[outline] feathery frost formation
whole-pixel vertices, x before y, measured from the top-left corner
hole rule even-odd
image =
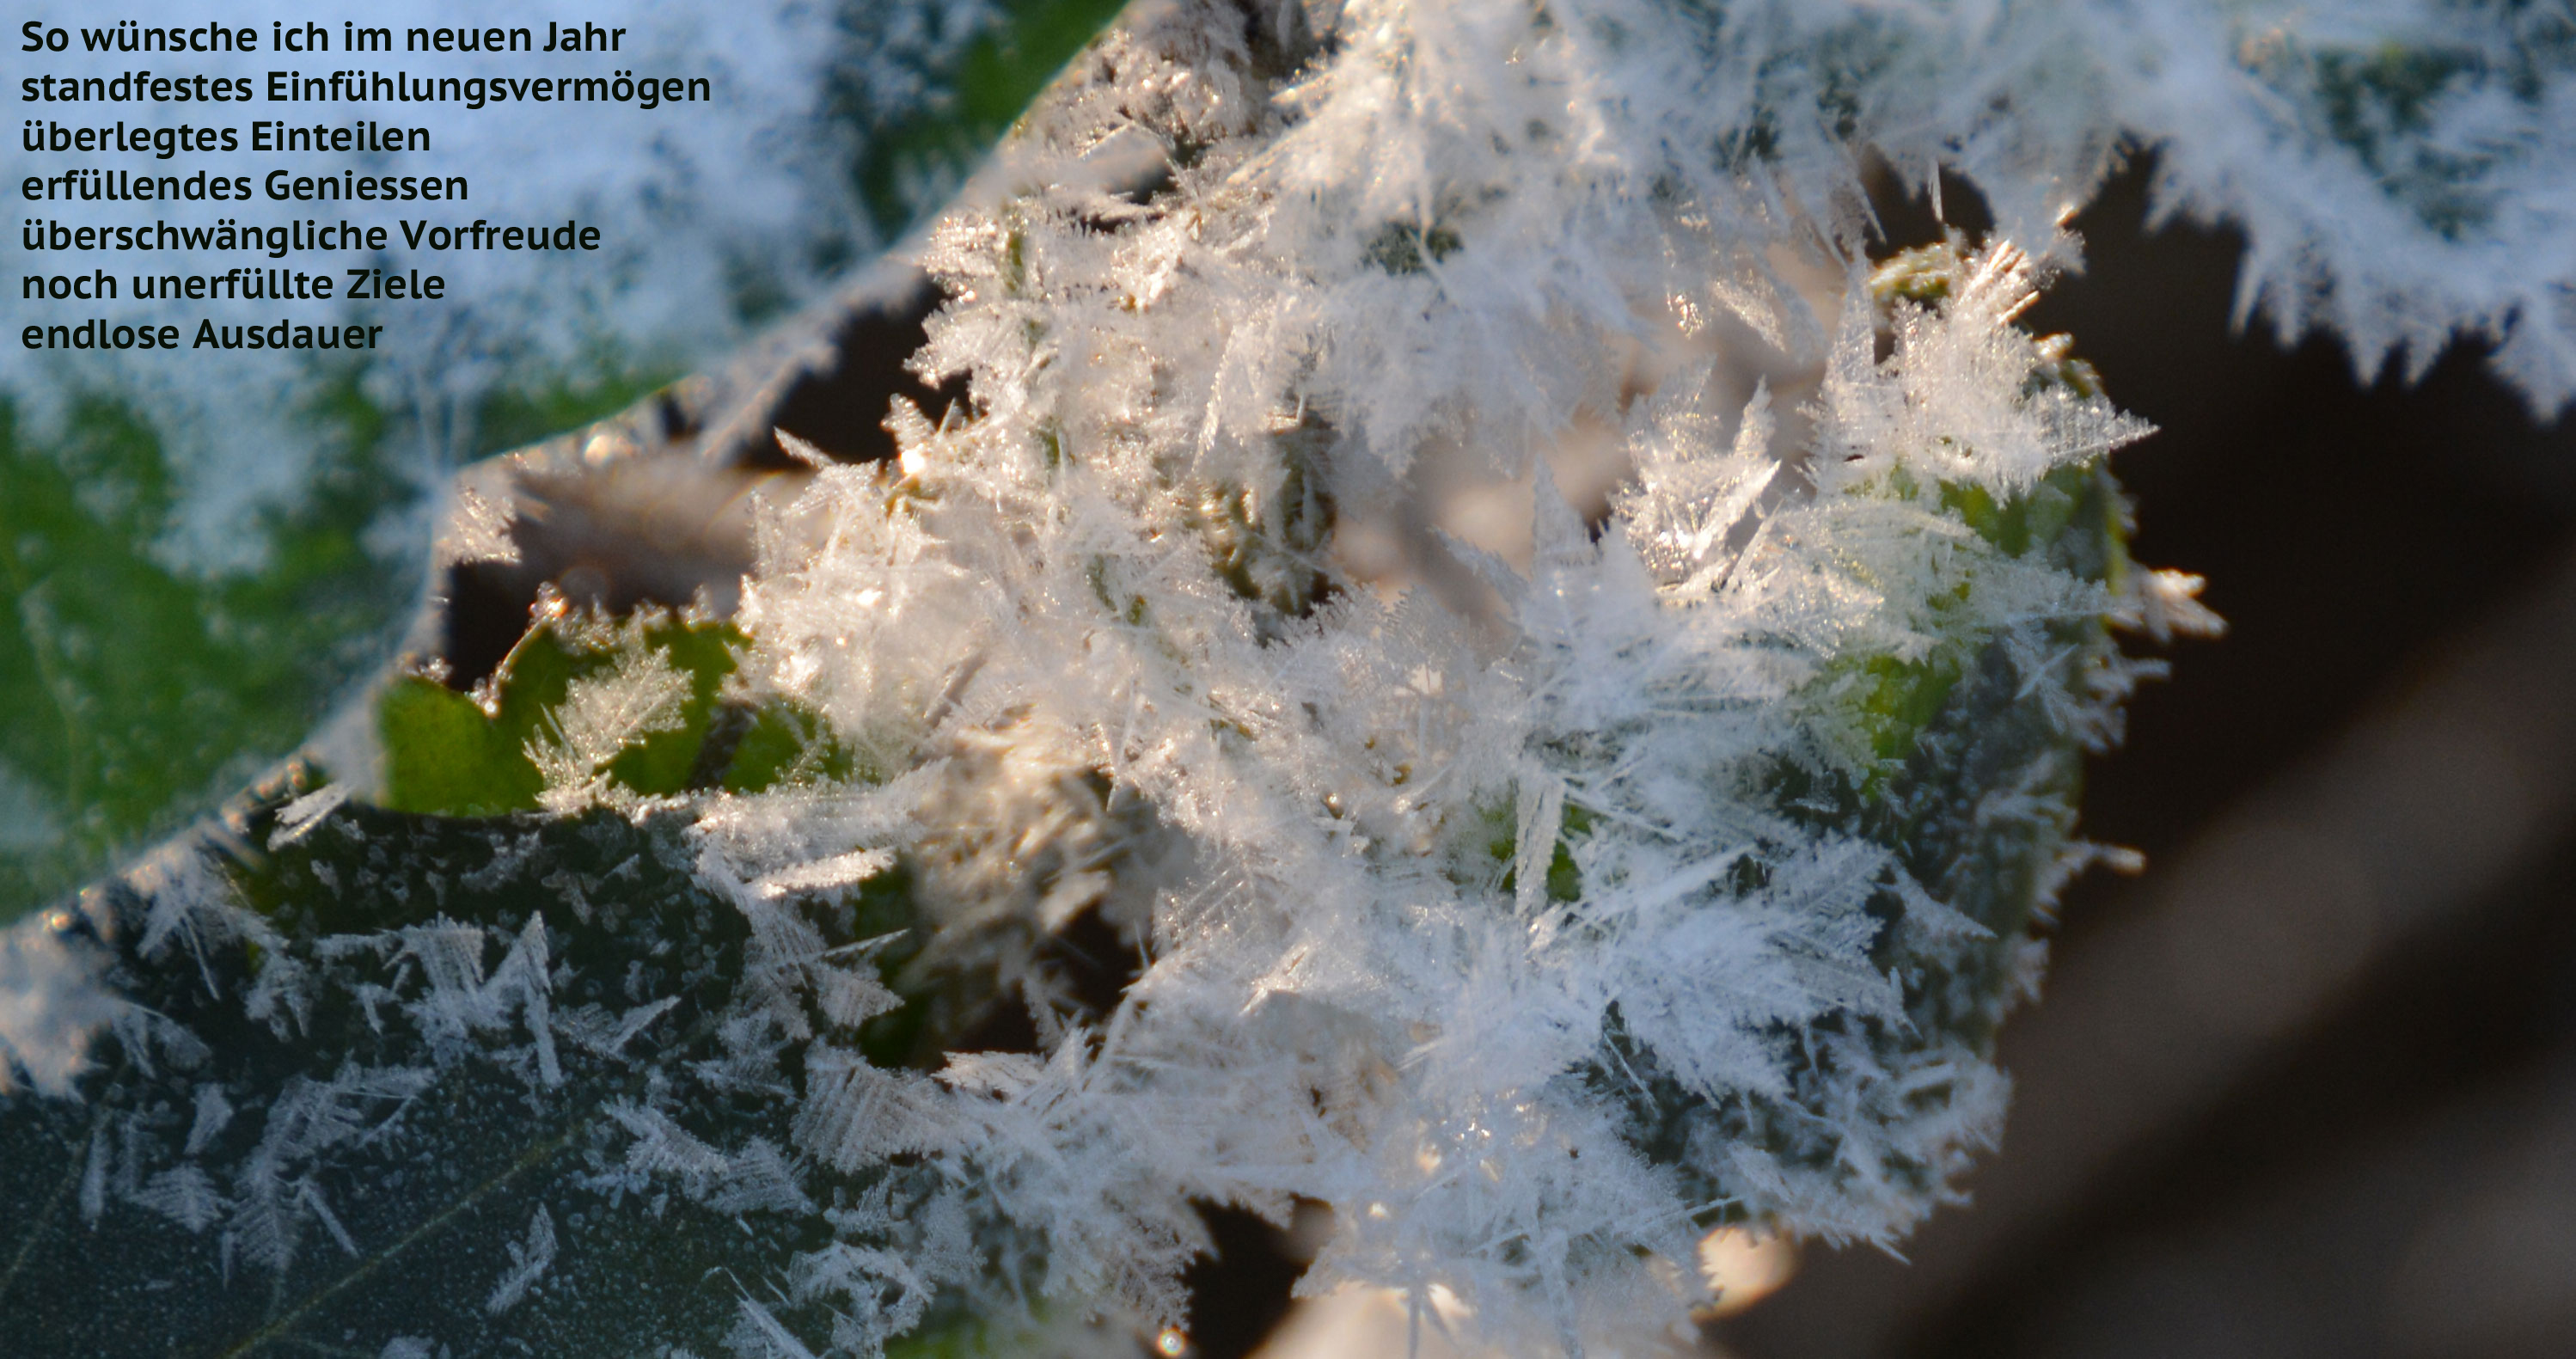
[[[2184,580],[2128,569],[2105,454],[2145,432],[2101,399],[2086,368],[2012,324],[2050,265],[2011,244],[1933,247],[1868,277],[1849,150],[1793,157],[1783,104],[1757,118],[1745,35],[1649,9],[1354,5],[1338,14],[1183,6],[1146,14],[1104,41],[1023,128],[1004,203],[945,222],[927,259],[952,296],[917,367],[970,382],[972,400],[941,422],[898,408],[899,466],[830,470],[772,520],[742,614],[754,680],[812,706],[888,785],[845,803],[785,792],[711,808],[701,825],[742,884],[880,849],[903,852],[934,961],[1026,998],[1044,1057],[958,1059],[934,1081],[816,1086],[800,1145],[847,1172],[900,1150],[948,1161],[1042,1247],[1050,1282],[1116,1286],[1145,1315],[1169,1314],[1171,1272],[1195,1240],[1189,1195],[1282,1213],[1293,1194],[1329,1202],[1339,1229],[1308,1281],[1448,1286],[1508,1335],[1579,1336],[1685,1300],[1692,1237],[1718,1220],[1891,1241],[1945,1196],[1964,1155],[1993,1138],[2005,1084],[1984,1056],[1993,1025],[2038,965],[2024,926],[2085,849],[2069,840],[2080,752],[2107,741],[2136,668],[2108,645],[2105,620],[2201,625]],[[1122,996],[1088,1005],[1043,964],[1041,942],[1090,912],[1142,961]],[[1482,546],[1446,529],[1433,485],[1518,484],[1525,522]],[[1607,442],[1625,488],[1578,508],[1549,470]]]
[[[2066,875],[2106,852],[2072,836],[2082,756],[2117,738],[2119,701],[2154,664],[2121,656],[2112,633],[2207,630],[2190,578],[2131,566],[2108,453],[2141,436],[2069,347],[2016,321],[2077,245],[2062,229],[2127,138],[2158,148],[2163,204],[2245,228],[2247,307],[2343,332],[2365,369],[2475,331],[2538,409],[2576,394],[2569,23],[2541,6],[1877,5],[1174,0],[1132,12],[1021,123],[988,201],[941,222],[925,259],[950,296],[915,366],[971,392],[943,415],[896,406],[894,464],[827,467],[769,514],[725,661],[683,660],[710,620],[538,624],[563,699],[542,723],[480,696],[535,816],[486,824],[303,796],[0,952],[0,1032],[24,1081],[60,1093],[87,1060],[62,1037],[113,1025],[125,1057],[95,1106],[44,1101],[84,1221],[157,1213],[233,1272],[293,1281],[396,1233],[404,1180],[530,1116],[522,1158],[444,1212],[483,1244],[444,1313],[385,1340],[387,1354],[535,1326],[570,1354],[611,1270],[648,1270],[671,1343],[749,1355],[872,1354],[911,1329],[1065,1324],[1088,1313],[1177,1321],[1203,1200],[1284,1216],[1300,1198],[1331,1206],[1335,1231],[1304,1285],[1445,1286],[1498,1343],[1572,1351],[1694,1301],[1693,1238],[1719,1222],[1887,1243],[1939,1205],[2004,1108],[1991,1034],[2039,975],[2031,924]],[[1870,156],[1912,179],[1949,165],[1987,196],[1999,230],[1867,261]],[[98,975],[190,997],[149,1011],[98,992]],[[354,1055],[279,1081],[299,1041]],[[276,906],[327,882],[324,916]]]

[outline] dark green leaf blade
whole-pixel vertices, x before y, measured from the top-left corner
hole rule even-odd
[[[675,1344],[708,1356],[740,1321],[740,1299],[831,1234],[819,1213],[778,1187],[693,1198],[630,1160],[634,1123],[661,1092],[684,1090],[671,1118],[711,1146],[788,1145],[793,1070],[748,1059],[734,998],[747,973],[745,916],[700,888],[677,820],[633,824],[620,817],[450,819],[344,806],[264,855],[237,844],[228,869],[249,917],[187,917],[130,883],[96,891],[63,920],[111,954],[113,983],[139,1007],[72,1101],[17,1094],[0,1104],[0,1354],[376,1354],[405,1336],[466,1354],[641,1355]],[[441,1004],[439,971],[469,957],[481,964]],[[838,922],[885,924],[883,900]],[[244,827],[255,842],[274,832],[265,814]]]

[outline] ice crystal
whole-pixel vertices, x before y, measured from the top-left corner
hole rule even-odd
[[[1330,1204],[1339,1230],[1309,1278],[1453,1289],[1504,1333],[1579,1335],[1675,1288],[1696,1230],[1727,1219],[1888,1242],[1944,1197],[1967,1152],[1992,1140],[2005,1090],[1985,1045],[2030,954],[2026,918],[2068,864],[2076,760],[2111,737],[2133,669],[2106,642],[2106,618],[2201,623],[2176,581],[2126,565],[2104,455],[2147,431],[2106,403],[2086,368],[2014,323],[2074,242],[1998,194],[2022,241],[1936,247],[1869,276],[1852,144],[1886,139],[1929,87],[1890,77],[1883,124],[1828,130],[1806,65],[1856,33],[1903,48],[1866,15],[1393,4],[1151,9],[1102,42],[1023,130],[1005,202],[946,220],[926,259],[951,295],[916,366],[969,383],[970,401],[939,424],[897,404],[897,469],[828,469],[771,519],[742,613],[752,680],[814,706],[875,770],[927,778],[903,855],[932,963],[977,973],[1030,1009],[1041,1057],[957,1057],[929,1082],[816,1048],[797,1139],[845,1174],[888,1159],[954,1160],[1000,1215],[1040,1238],[1046,1279],[1170,1319],[1172,1272],[1198,1243],[1190,1196],[1280,1213],[1293,1194]],[[835,813],[811,798],[769,834],[731,836],[738,877],[782,885],[897,841],[857,835],[831,858],[800,849]],[[1047,944],[1094,919],[1140,959],[1119,997],[1084,1000],[1050,975]],[[1489,547],[1442,529],[1436,489],[1465,481],[1522,485],[1526,518]],[[1625,426],[1624,489],[1580,509],[1558,492],[1571,442],[1602,421]],[[2089,159],[1993,161],[1962,129],[1945,160],[2090,185],[2110,135],[2076,136]],[[1362,564],[1338,538],[1391,523],[1396,555]],[[1956,42],[1937,12],[1909,42]]]
[[[539,803],[552,812],[574,812],[614,796],[616,785],[605,775],[608,764],[650,734],[682,726],[682,710],[690,691],[689,677],[671,663],[664,654],[645,645],[639,628],[633,630],[606,674],[572,680],[569,700],[554,728],[530,739],[526,753],[546,784]]]
[[[797,1141],[846,1174],[891,1159],[955,1160],[1001,1215],[1042,1239],[1047,1280],[1171,1319],[1173,1272],[1199,1242],[1190,1196],[1280,1213],[1294,1194],[1330,1203],[1341,1227],[1311,1279],[1448,1287],[1487,1316],[1569,1337],[1671,1289],[1698,1227],[1748,1217],[1802,1232],[1892,1240],[1943,1196],[1966,1151],[1991,1140],[2004,1086],[1983,1055],[2030,908],[2067,849],[2074,758],[2105,740],[2131,672],[2101,637],[2144,577],[2120,561],[2103,455],[2140,435],[2063,355],[2013,325],[2052,264],[2011,245],[1936,248],[1872,283],[1840,218],[1799,218],[1610,93],[1678,19],[1641,8],[1630,33],[1515,8],[1350,6],[1325,41],[1297,10],[1250,34],[1184,5],[1108,38],[1025,133],[1033,164],[1141,137],[1167,150],[1163,180],[1133,191],[1067,171],[942,227],[929,259],[953,297],[918,365],[971,383],[964,419],[895,412],[899,470],[831,469],[773,517],[742,614],[757,679],[814,706],[878,768],[930,778],[906,856],[931,958],[1026,998],[1045,1058],[958,1058],[931,1082],[815,1047]],[[1528,486],[1524,568],[1434,528],[1420,489],[1450,468]],[[1138,973],[1104,1010],[1050,983],[1042,948],[1088,916],[1142,955]],[[1630,484],[1587,522],[1547,467],[1574,424],[1626,422]],[[1377,502],[1411,528],[1407,561],[1369,576],[1335,555],[1336,520]],[[744,879],[784,884],[839,863],[772,834],[732,838]],[[1677,311],[1741,317],[1727,344],[1696,341]],[[1818,318],[1798,288],[1840,275],[1850,304]],[[1698,356],[1651,372],[1640,339]],[[835,809],[808,799],[792,822],[811,838]],[[1802,274],[1765,252],[1819,250]]]
[[[509,1245],[510,1268],[495,1284],[484,1305],[487,1312],[497,1315],[518,1304],[552,1265],[556,1254],[557,1242],[550,1214],[540,1205],[531,1221],[526,1241]]]

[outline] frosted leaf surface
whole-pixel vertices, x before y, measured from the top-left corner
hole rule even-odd
[[[1807,212],[1850,232],[1861,201],[1848,148],[1868,147],[1917,184],[1942,163],[1977,185],[2007,236],[2037,247],[2095,192],[2123,141],[2156,152],[2155,210],[2230,225],[2247,238],[2238,294],[2240,320],[2263,312],[2285,339],[2316,329],[2340,335],[2364,376],[2395,360],[2413,377],[2461,335],[2493,344],[2492,368],[2544,416],[2576,400],[2576,117],[2576,19],[2562,6],[2367,0],[2327,5],[2060,1],[2022,6],[1763,3],[1683,18],[1655,5],[1590,9],[1598,33],[1617,32],[1612,59],[1643,125],[1669,129],[1671,147],[1720,147],[1722,163],[1750,174],[1732,197],[1745,208]]]
[[[551,812],[574,812],[599,802],[614,787],[605,774],[609,763],[652,733],[679,729],[690,690],[689,677],[658,651],[644,645],[640,629],[627,639],[604,674],[573,679],[564,705],[554,711],[550,729],[532,738],[526,752],[546,786],[539,796],[540,805]]]
[[[790,1134],[800,1059],[776,1046],[783,1025],[852,1036],[862,1005],[833,1018],[747,959],[760,947],[743,912],[698,885],[686,825],[599,816],[498,821],[408,816],[345,804],[316,813],[298,836],[261,855],[287,798],[249,807],[221,832],[163,852],[191,862],[94,888],[69,924],[15,926],[0,996],[63,1008],[65,991],[27,968],[67,968],[94,1005],[5,1030],[20,1087],[0,1096],[0,1247],[14,1263],[0,1284],[12,1344],[53,1354],[321,1346],[393,1353],[474,1353],[509,1342],[560,1355],[629,1356],[643,1343],[721,1355],[740,1311],[729,1277],[786,1281],[798,1254],[835,1243],[916,1264],[886,1314],[921,1324],[933,1284],[956,1282],[957,1217],[883,1212],[836,1229],[824,1209],[900,1190],[886,1166],[821,1187]],[[831,968],[861,915],[887,925],[884,903],[761,926],[808,940],[805,968]],[[850,1269],[818,1271],[807,1293],[838,1299],[864,1285]],[[828,1333],[817,1312],[789,1309],[792,1322]],[[89,1024],[87,1048],[60,1043],[61,1032]],[[594,904],[586,921],[569,904],[576,887]]]
[[[290,1276],[372,1248],[386,1203],[337,1168],[441,1136],[424,1081],[473,1091],[472,1117],[581,1107],[580,1168],[491,1210],[444,1325],[554,1326],[623,1248],[618,1212],[685,1224],[672,1258],[736,1271],[730,1292],[666,1279],[674,1334],[696,1354],[871,1354],[895,1333],[1023,1307],[1176,1322],[1206,1200],[1283,1217],[1300,1198],[1329,1204],[1337,1227],[1308,1280],[1451,1289],[1491,1337],[1534,1350],[1689,1305],[1695,1235],[1746,1220],[1824,1239],[1893,1242],[1945,1201],[2005,1107],[1992,1035],[2040,966],[2032,916],[2092,849],[2072,839],[2084,755],[2109,745],[2135,679],[2110,630],[2210,631],[2190,577],[2132,565],[2108,455],[2144,435],[2070,348],[2017,322],[2081,246],[2063,230],[2125,142],[2158,149],[2159,205],[2244,229],[2246,314],[2342,334],[2365,369],[2477,335],[2538,410],[2576,393],[2569,24],[2548,7],[2197,4],[1561,6],[1353,0],[1259,8],[1183,2],[1138,11],[1021,125],[994,200],[942,220],[925,258],[949,296],[914,366],[972,393],[944,413],[895,406],[890,465],[822,468],[767,508],[734,639],[691,693],[643,643],[573,680],[508,750],[552,809],[414,876],[376,875],[376,915],[317,933],[234,905],[180,861],[120,910],[119,961],[174,997],[155,1011],[9,1010],[24,1082],[85,1083],[89,1105],[38,1104],[60,1212]],[[815,724],[757,787],[677,777],[645,796],[615,773],[722,676],[724,700]],[[1871,263],[1861,168],[1873,155],[1913,182],[1946,165],[1985,193],[2000,229]],[[241,1042],[288,1045],[336,1023],[352,1055],[260,1083],[212,1075]],[[313,864],[337,826],[387,814],[323,806],[271,853]],[[602,848],[561,883],[531,867],[586,838]],[[80,970],[22,953],[28,994]]]
[[[1171,1320],[1177,1269],[1201,1239],[1192,1196],[1282,1214],[1296,1196],[1331,1204],[1338,1227],[1308,1282],[1450,1287],[1496,1336],[1576,1336],[1620,1318],[1684,1307],[1695,1233],[1748,1218],[1823,1238],[1893,1241],[1933,1208],[1998,1127],[2007,1083],[1988,1058],[1993,1029],[2033,960],[2029,918],[2065,872],[2082,754],[2109,741],[2134,671],[2108,639],[2111,617],[2192,617],[2128,566],[2107,454],[2142,436],[2066,348],[2015,323],[2074,247],[2042,213],[2027,244],[1953,242],[1868,269],[1847,139],[1967,109],[1896,61],[1847,129],[1821,123],[1837,45],[1966,42],[1942,13],[1760,8],[1715,22],[1619,3],[1564,16],[1504,5],[1298,7],[1246,30],[1213,5],[1151,10],[1104,40],[1022,129],[1007,202],[944,220],[927,259],[951,296],[915,366],[972,391],[940,421],[897,403],[895,465],[827,470],[769,517],[742,613],[745,684],[807,704],[906,800],[899,862],[925,938],[897,986],[954,1035],[1025,1007],[1024,1052],[954,1055],[931,1080],[813,1047],[798,1140],[841,1170],[915,1156],[947,1168],[1046,1286]],[[706,820],[725,884],[830,882],[862,833],[833,800],[796,790],[725,801]],[[1961,132],[1952,160],[2090,185],[2112,133],[2086,116],[2014,150]],[[1525,499],[1499,547],[1447,528],[1441,490],[1516,485]],[[1577,504],[1557,466],[1577,438],[1613,448],[1618,486]],[[1106,991],[1060,965],[1074,940],[1132,962]],[[1142,143],[1161,172],[1107,183],[1085,167]],[[1364,564],[1348,543],[1365,530],[1394,543]],[[2069,62],[2012,34],[2014,60]]]

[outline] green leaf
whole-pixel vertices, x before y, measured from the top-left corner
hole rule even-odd
[[[409,564],[368,550],[369,528],[413,502],[419,492],[383,453],[385,421],[360,393],[363,371],[336,374],[303,416],[319,442],[313,470],[297,499],[257,515],[258,548],[251,568],[208,574],[174,564],[166,543],[175,528],[180,490],[158,425],[134,400],[93,392],[72,398],[61,435],[39,437],[4,393],[0,399],[0,667],[0,802],[0,921],[32,908],[208,809],[296,747],[332,700],[383,657],[417,587]]]
[[[405,675],[390,683],[377,703],[377,723],[386,762],[382,804],[396,810],[466,816],[537,810],[545,782],[530,752],[533,745],[560,730],[575,683],[604,675],[631,649],[649,649],[689,678],[689,694],[675,726],[643,735],[606,766],[609,779],[628,793],[647,798],[704,790],[759,791],[775,783],[849,778],[855,764],[820,721],[776,700],[756,704],[724,696],[746,638],[730,624],[645,609],[620,622],[548,607],[473,697],[424,675]]]
[[[1818,1117],[1835,1065],[1863,1061],[1886,1073],[1923,1073],[1898,1103],[1843,1117],[1896,1121],[1936,1112],[1952,1095],[1940,1055],[1961,1049],[1984,1054],[2014,997],[2019,948],[2073,835],[2086,747],[2060,723],[2117,652],[2104,617],[2044,622],[2047,663],[2025,671],[2005,637],[1985,632],[1943,637],[1922,659],[1862,658],[1831,672],[1816,686],[1867,739],[1877,765],[1858,778],[1786,761],[1773,772],[1767,800],[1791,822],[1882,846],[1907,876],[1968,924],[1945,932],[1906,926],[1910,910],[1889,875],[1868,909],[1877,926],[1870,960],[1900,986],[1904,1023],[1840,1014],[1775,1040],[1795,1045],[1803,1074],[1781,1095],[1747,1093],[1715,1104],[1694,1094],[1623,1033],[1614,1011],[1605,1055],[1586,1068],[1586,1084],[1624,1107],[1632,1146],[1696,1181],[1711,1223],[1744,1219],[1737,1197],[1693,1167],[1692,1148],[1716,1140],[1761,1147],[1786,1164],[1849,1172],[1854,1153],[1833,1121]],[[1941,503],[1988,543],[2009,556],[2041,555],[2074,577],[2116,586],[2127,565],[2123,497],[2104,460],[2061,468],[2023,494],[1999,499],[1975,488],[1939,487]],[[1859,1173],[1929,1196],[1943,1181],[1943,1168],[1893,1153]],[[1736,865],[1739,890],[1759,885],[1767,871],[1750,855]]]
[[[134,1022],[115,1029],[75,1099],[0,1096],[0,1331],[12,1353],[203,1356],[378,1354],[397,1337],[428,1340],[433,1353],[615,1357],[722,1352],[747,1296],[773,1305],[792,1256],[830,1241],[833,1225],[797,1189],[723,1184],[694,1195],[629,1162],[646,1109],[729,1153],[762,1142],[789,1155],[801,1046],[765,1051],[739,997],[754,975],[746,915],[698,885],[679,818],[436,818],[347,805],[282,836],[274,798],[217,838],[223,882],[150,894],[131,883],[97,889],[58,926],[103,958]],[[899,878],[802,911],[827,946],[856,943],[910,923]],[[956,1318],[934,1316],[927,1353]]]
[[[378,720],[386,756],[386,783],[381,801],[391,809],[454,815],[491,815],[536,809],[542,780],[522,750],[505,739],[496,722],[470,698],[428,678],[413,675],[396,678],[378,701]]]
[[[523,365],[509,379],[483,392],[472,421],[474,454],[478,457],[520,448],[623,412],[685,375],[668,362],[641,361],[611,339],[594,340],[574,364]]]

